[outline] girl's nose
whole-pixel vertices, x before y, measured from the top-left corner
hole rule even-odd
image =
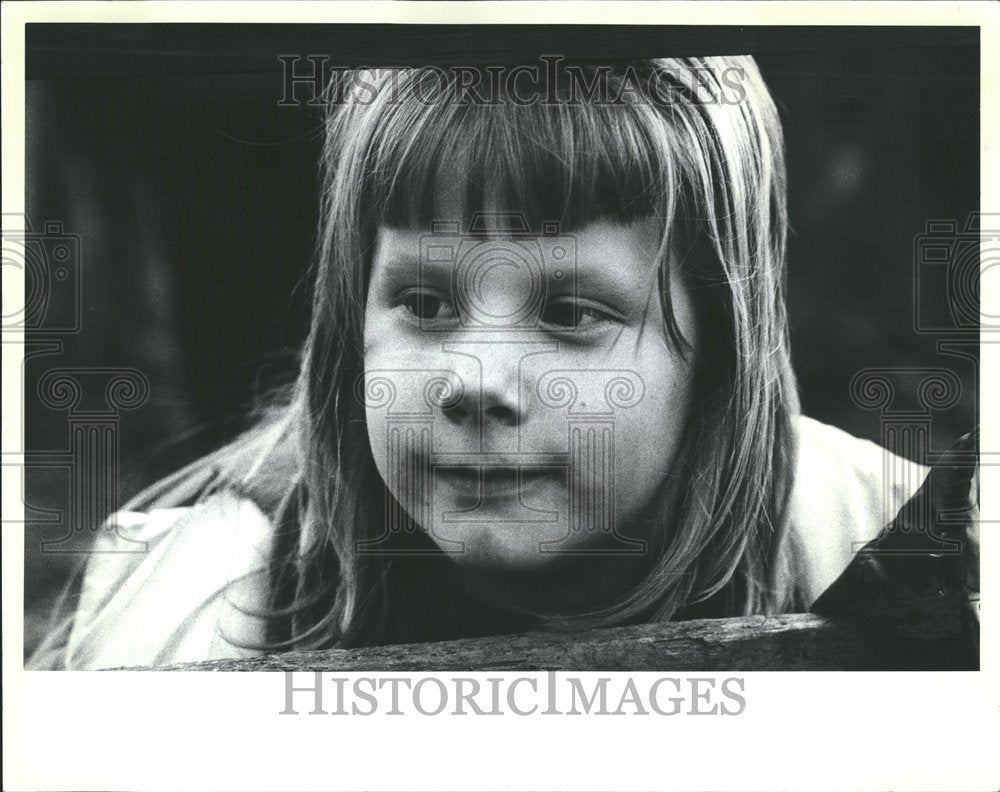
[[[503,426],[514,427],[518,426],[523,422],[519,405],[506,399],[491,399],[489,404],[483,403],[483,414],[485,423],[493,423]]]
[[[525,414],[518,397],[518,388],[515,377],[508,381],[499,381],[492,377],[479,382],[466,383],[463,398],[455,404],[442,410],[443,414],[454,423],[463,424],[476,422],[479,417],[485,427],[518,427],[524,422]]]
[[[456,423],[482,423],[483,428],[519,427],[525,422],[527,415],[522,395],[520,361],[517,355],[507,354],[508,350],[503,350],[503,354],[484,354],[489,351],[489,345],[483,345],[470,356],[479,363],[463,377],[463,396],[454,406],[441,410],[448,419]]]

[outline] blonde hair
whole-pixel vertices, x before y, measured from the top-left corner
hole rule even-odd
[[[286,404],[238,443],[178,474],[142,502],[149,507],[183,484],[189,488],[211,468],[219,481],[244,488],[252,497],[266,491],[278,538],[273,571],[272,648],[344,646],[439,636],[400,633],[409,601],[392,581],[405,570],[401,559],[357,552],[359,544],[381,537],[388,496],[369,449],[363,406],[354,391],[364,368],[362,328],[375,236],[380,225],[428,229],[436,210],[433,199],[448,178],[459,178],[466,215],[494,206],[516,207],[533,227],[555,220],[566,233],[603,218],[625,223],[650,217],[662,220],[660,298],[671,341],[685,351],[671,308],[666,248],[678,252],[695,300],[699,348],[694,358],[697,407],[684,431],[664,497],[674,529],[653,543],[644,575],[613,601],[571,612],[536,614],[538,624],[555,628],[611,625],[695,615],[721,616],[780,610],[788,606],[775,569],[794,460],[791,420],[797,410],[784,307],[786,189],[780,117],[752,57],[662,59],[574,69],[587,78],[600,77],[612,102],[581,98],[565,86],[548,86],[545,102],[470,102],[454,73],[427,67],[341,75],[331,92],[344,100],[330,103],[321,168],[322,195],[310,334],[302,351],[300,374]]]

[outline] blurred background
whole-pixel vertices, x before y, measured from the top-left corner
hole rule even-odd
[[[72,441],[67,405],[38,398],[42,378],[55,368],[134,368],[149,381],[148,398],[117,418],[118,502],[237,433],[258,397],[295,374],[295,351],[308,325],[307,271],[317,218],[318,107],[279,105],[285,90],[278,54],[328,52],[342,65],[367,45],[375,63],[401,64],[384,53],[409,53],[416,61],[436,44],[344,29],[325,30],[321,51],[312,42],[219,38],[220,31],[186,32],[182,42],[151,31],[122,38],[113,31],[29,30],[27,101],[27,206],[32,232],[51,258],[53,239],[71,238],[68,278],[53,280],[55,311],[73,314],[72,290],[79,289],[78,329],[59,332],[51,321],[29,335],[25,369],[26,439],[29,453],[64,453]],[[892,30],[834,38],[798,33],[734,44],[729,51],[754,51],[784,120],[790,181],[789,303],[793,349],[804,413],[879,443],[884,435],[880,410],[862,407],[850,395],[851,380],[863,368],[948,369],[960,385],[960,393],[930,412],[932,448],[944,448],[973,426],[976,414],[976,333],[951,310],[954,269],[967,220],[979,207],[979,59],[977,42],[945,34],[903,43]],[[26,555],[26,652],[37,642],[44,618],[88,537],[59,522],[67,509],[71,470],[58,464],[38,464],[25,471],[25,501],[29,509]],[[930,221],[950,246],[932,268],[922,267],[917,246]],[[918,382],[903,374],[891,407],[896,412],[919,411]],[[623,33],[603,44],[637,57],[649,41],[631,46]],[[576,54],[543,34],[538,51]],[[455,47],[454,61],[477,49],[475,35]],[[682,46],[664,46],[654,54],[684,54]],[[957,338],[966,342],[941,350],[938,342]]]

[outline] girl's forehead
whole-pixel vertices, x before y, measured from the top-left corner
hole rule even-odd
[[[460,174],[453,172],[439,179],[432,196],[427,199],[430,209],[430,223],[417,221],[400,224],[386,222],[385,226],[405,230],[454,233],[470,237],[552,236],[558,234],[584,238],[593,244],[613,238],[616,233],[627,232],[638,237],[653,239],[658,245],[664,232],[664,223],[654,216],[623,220],[610,214],[604,216],[598,215],[582,223],[565,221],[565,207],[553,203],[548,214],[538,212],[538,207],[527,207],[507,199],[498,192],[490,193],[487,189],[470,204],[468,187],[469,181]]]
[[[639,220],[623,221],[613,217],[600,217],[583,225],[564,229],[557,220],[534,224],[521,212],[498,205],[489,212],[435,211],[435,218],[427,228],[419,223],[406,224],[384,223],[376,228],[376,238],[383,243],[388,237],[402,242],[431,239],[437,236],[450,239],[486,240],[551,239],[557,237],[592,250],[622,246],[658,250],[667,235],[661,218],[650,217]]]
[[[599,219],[569,233],[562,233],[550,228],[544,233],[513,230],[498,219],[506,213],[500,212],[490,220],[491,225],[472,234],[458,223],[441,225],[433,230],[381,226],[377,233],[375,267],[405,269],[441,261],[457,267],[465,255],[471,255],[477,260],[484,255],[483,247],[494,248],[497,255],[511,248],[509,243],[526,242],[528,254],[540,256],[539,264],[551,263],[550,269],[576,273],[582,277],[589,273],[601,273],[623,277],[637,276],[654,271],[660,262],[662,229],[654,218],[626,223],[610,219]]]

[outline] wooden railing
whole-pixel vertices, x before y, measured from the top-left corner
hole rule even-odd
[[[868,670],[970,670],[972,662],[951,652],[951,639],[934,642],[904,642],[869,633],[849,623],[832,621],[810,613],[788,615],[667,622],[570,633],[541,632],[430,643],[286,653],[244,659],[198,662],[161,667],[155,670],[254,671],[663,671]]]

